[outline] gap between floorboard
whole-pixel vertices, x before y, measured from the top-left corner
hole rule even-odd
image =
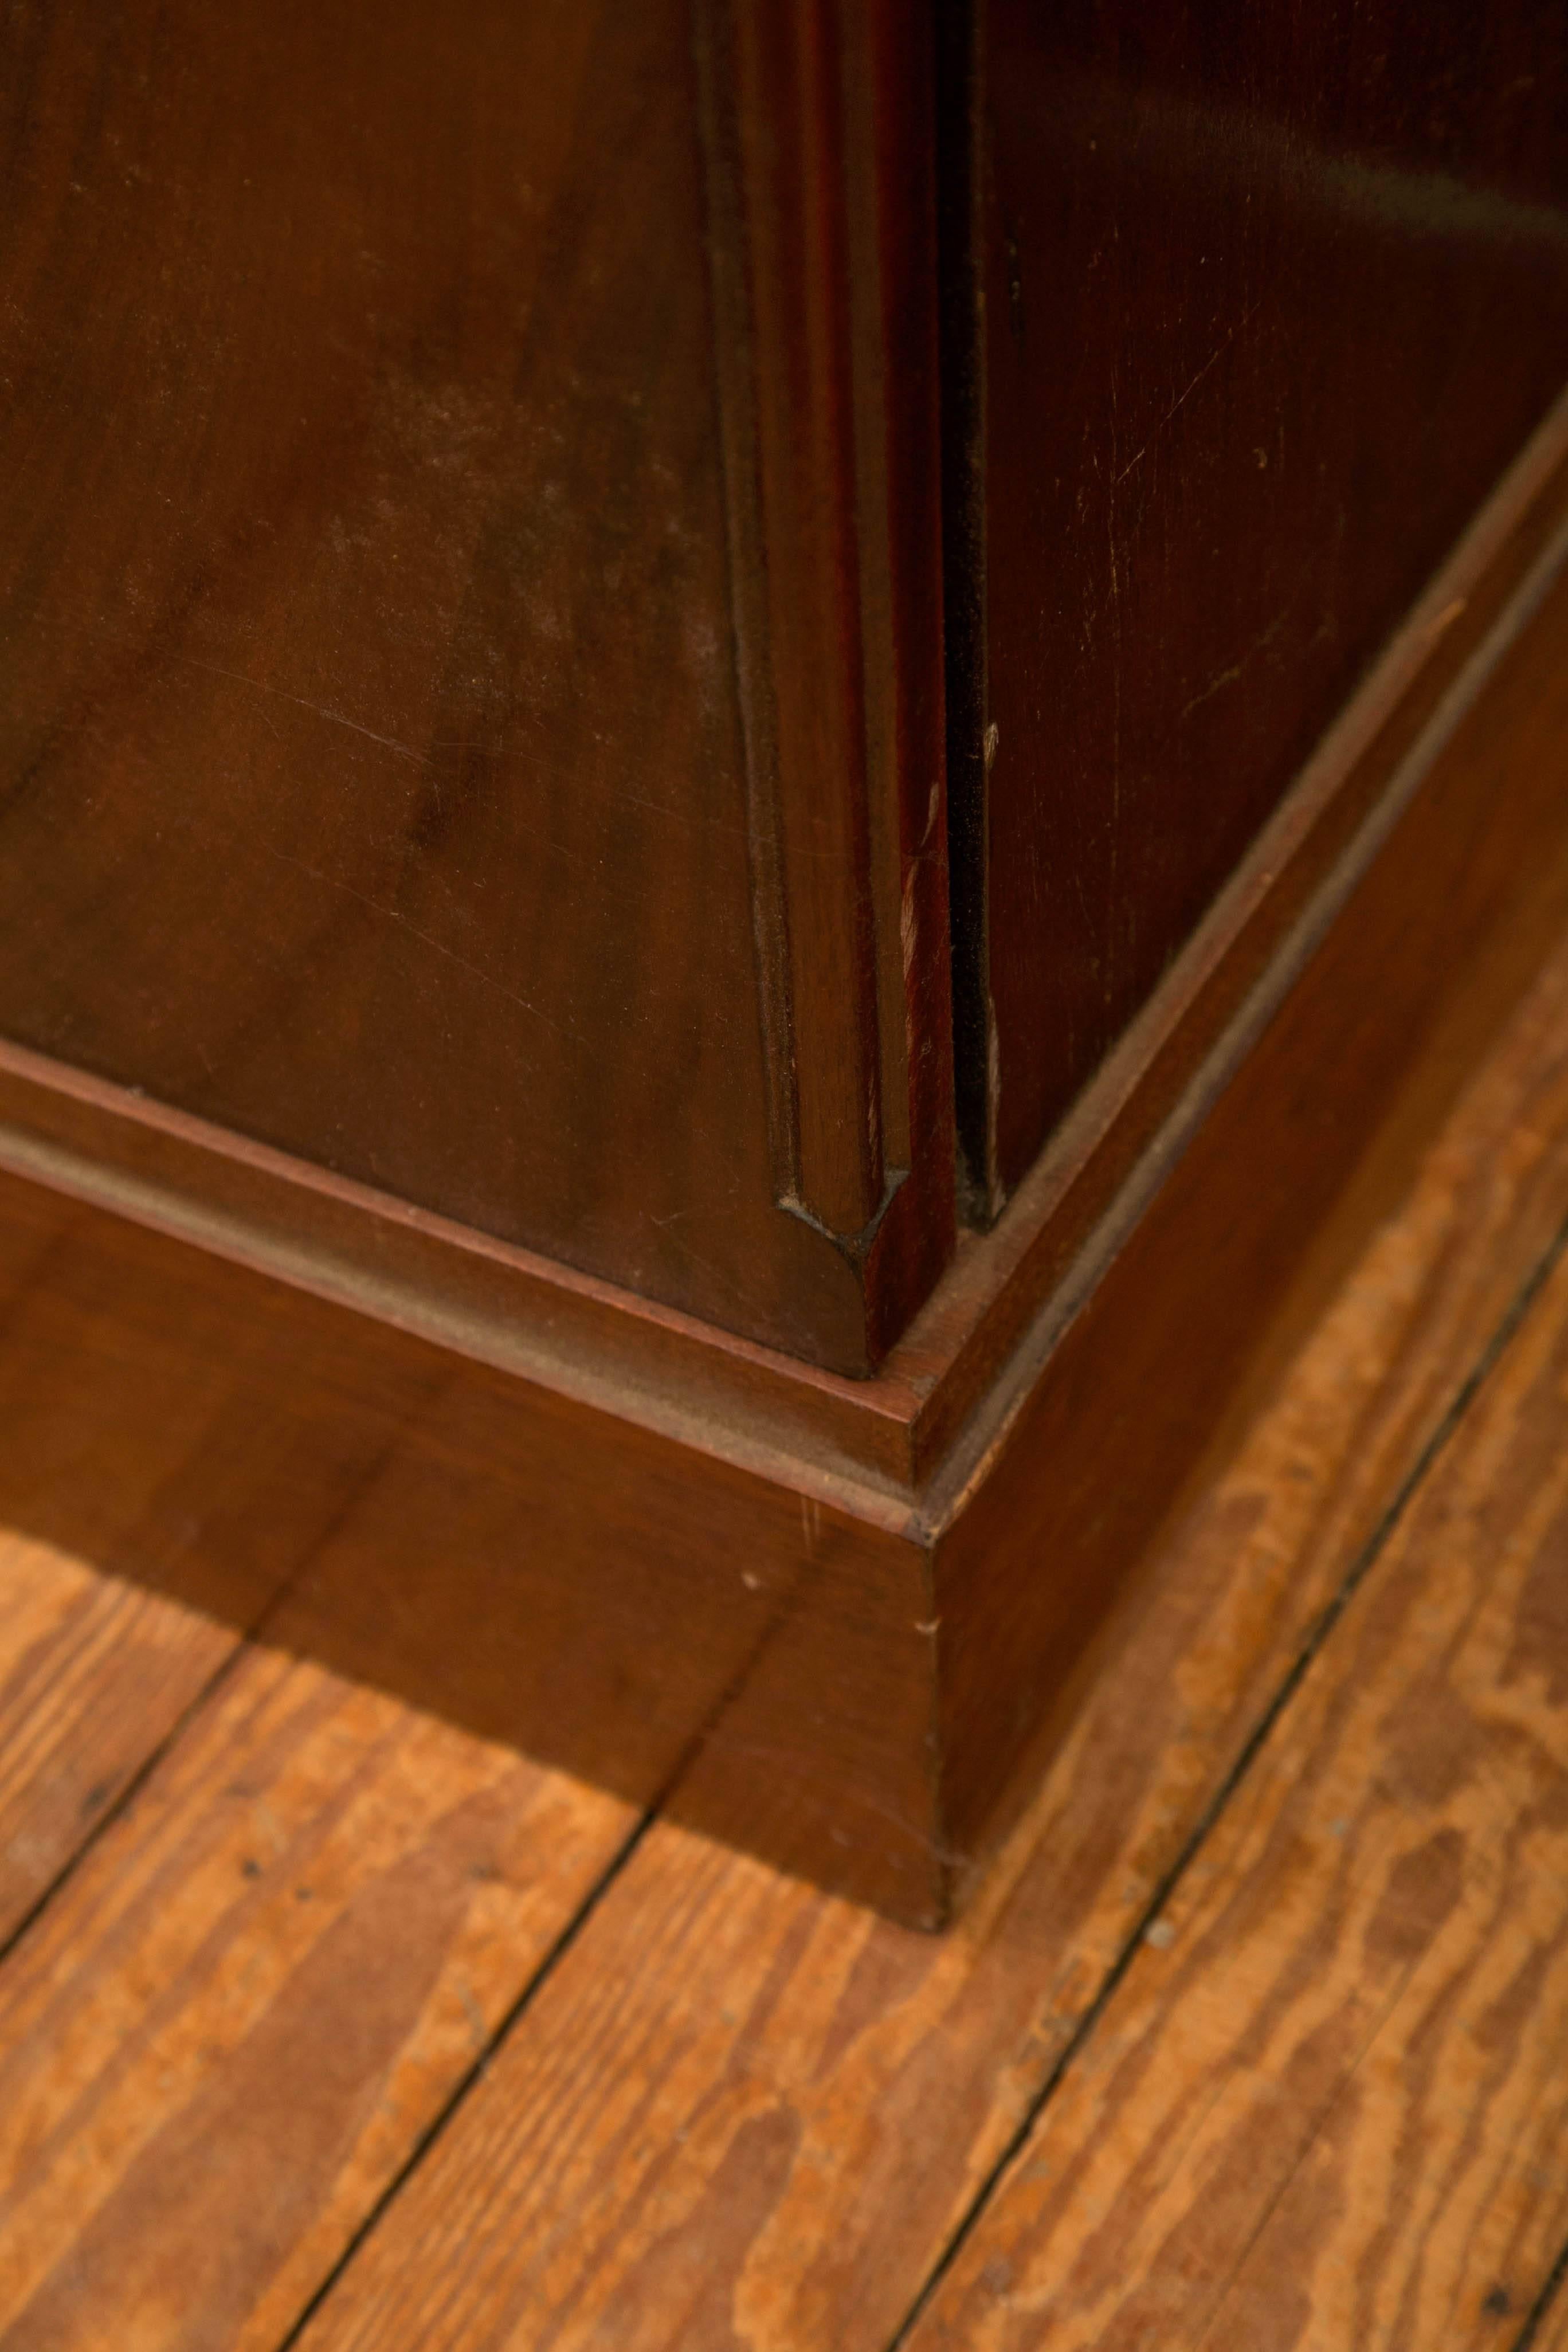
[[[1510,2352],[1530,2352],[1537,2344],[1542,2327],[1554,2308],[1568,2308],[1558,2304],[1559,2295],[1568,2274],[1568,2242],[1566,2242],[1548,2273],[1519,2334],[1514,2340]]]

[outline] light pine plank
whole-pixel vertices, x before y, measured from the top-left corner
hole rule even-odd
[[[248,1653],[11,1955],[0,1978],[0,2344],[21,2352],[271,2352],[615,1855],[636,1819],[625,1806],[305,1664]]]
[[[1568,1209],[1568,959],[1558,959],[1448,1122],[1407,1209],[1375,1239],[1239,1454],[1180,1533],[1030,1813],[948,1937],[920,1940],[662,1825],[651,1834],[418,2172],[338,2281],[302,2340],[310,2352],[578,2352],[883,2350],[921,2282],[1045,2081],[1194,1823]],[[1081,2205],[1077,2228],[1091,2237],[1098,2208]]]
[[[1300,1695],[1145,1945],[910,2341],[910,2352],[1067,2352],[1076,2347],[1478,2347],[1500,2342],[1500,2321],[1522,2322],[1568,2228],[1568,1263],[1520,1329],[1477,1408],[1308,1675]]]
[[[236,1650],[237,1637],[202,1615],[93,1571],[45,1544],[11,1532],[0,1532],[0,1943],[8,1937],[65,1867],[133,1776]]]

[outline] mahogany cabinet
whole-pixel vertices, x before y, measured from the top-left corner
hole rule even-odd
[[[954,1230],[944,879],[931,71],[896,21],[847,16],[844,47],[806,11],[696,24],[681,0],[624,7],[393,0],[369,31],[361,0],[291,5],[26,5],[7,17],[5,57],[5,808],[0,858],[0,1025],[16,1043],[447,1218],[852,1373],[868,1370],[939,1274]]]
[[[917,1922],[939,1919],[1037,1764],[1165,1520],[1204,1474],[1567,909],[1568,11],[1558,0],[1300,0],[1266,11],[1223,0],[642,0],[642,5],[290,0],[16,0],[0,28],[0,1511],[11,1522],[545,1755]]]
[[[1568,12],[1557,5],[1245,0],[988,0],[950,17],[948,79],[968,93],[952,166],[952,276],[949,611],[962,635],[952,763],[959,1110],[965,1148],[988,1204],[1009,1193],[1195,926],[1404,614],[1568,378]]]

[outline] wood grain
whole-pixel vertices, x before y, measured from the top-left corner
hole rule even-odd
[[[808,1467],[803,1480],[762,1449],[736,1463],[704,1452],[702,1429],[639,1426],[604,1394],[586,1400],[496,1370],[138,1226],[0,1174],[0,1248],[28,1268],[0,1353],[0,1523],[275,1641],[613,1790],[639,1807],[664,1801],[682,1818],[926,1924],[939,1916],[944,1873],[934,1853],[929,1589],[907,1505]]]
[[[93,1568],[169,1560],[174,1583],[197,1581],[203,1535],[223,1541],[223,1528],[200,1529],[192,1519],[193,1465],[233,1438],[233,1381],[219,1375],[178,1404],[159,1391],[159,1340],[149,1331],[132,1412],[100,1412],[104,1346],[102,1268],[79,1263],[66,1280],[62,1269],[79,1255],[83,1216],[67,1203],[33,1195],[28,1213],[0,1213],[0,1938],[5,1943],[238,1646],[234,1627]],[[263,1605],[247,1545],[233,1548],[234,1613],[243,1618]],[[28,1532],[31,1504],[50,1488],[70,1500],[49,1541]],[[307,1479],[286,1517],[291,1532],[308,1534],[313,1501]],[[68,1393],[73,1409],[63,1421],[50,1405]],[[112,1476],[106,1445],[112,1431],[120,1442]]]
[[[1238,1012],[1231,1031],[1102,1230],[1015,1360],[925,1500],[933,1525],[944,1837],[970,1853],[1027,1791],[1041,1727],[1056,1714],[1114,1595],[1134,1578],[1183,1498],[1214,1474],[1282,1359],[1297,1345],[1363,1235],[1401,1195],[1455,1087],[1568,921],[1568,804],[1562,789],[1563,744],[1568,740],[1568,585],[1558,544],[1537,570],[1534,614],[1497,659],[1479,658],[1486,688],[1435,726],[1436,755],[1412,758],[1420,786],[1366,821],[1376,854],[1346,853],[1352,880],[1332,919],[1309,910],[1294,986]]]
[[[1033,1808],[947,1937],[921,1940],[663,1825],[651,1833],[438,2144],[341,2278],[303,2339],[310,2352],[616,2347],[617,2352],[666,2352],[676,2343],[760,2352],[880,2352],[987,2170],[995,2162],[1321,1611],[1405,1477],[1568,1206],[1568,954],[1560,953],[1447,1127],[1411,1202],[1373,1242],[1238,1457],[1179,1537]]]
[[[1568,396],[1563,397],[1431,582],[1196,931],[989,1234],[963,1234],[948,1276],[873,1379],[847,1379],[431,1213],[0,1039],[0,1161],[16,1172],[433,1338],[442,1346],[577,1394],[613,1394],[620,1412],[663,1426],[700,1422],[708,1446],[785,1447],[833,1469],[910,1491],[928,1486],[962,1429],[1312,899],[1444,711],[1484,690],[1494,665],[1488,653],[1568,516]],[[926,867],[911,905],[918,926],[931,921],[932,878]],[[1521,970],[1533,971],[1540,956],[1527,944]]]
[[[5,1942],[65,1868],[160,1742],[168,1738],[237,1649],[237,1635],[205,1617],[95,1571],[53,1548],[8,1531],[0,1535],[0,1946]]]
[[[7,686],[0,768],[0,1029],[11,1039],[468,1224],[857,1374],[871,1361],[861,1259],[777,1205],[771,1150],[695,68],[689,5],[441,9],[393,0],[371,45],[345,0],[279,22],[266,5],[135,5],[106,21],[89,0],[23,0],[0,28],[0,408],[4,412],[0,631]],[[941,784],[941,709],[884,761],[879,971],[898,978],[896,1001],[833,1003],[821,932],[843,958],[870,936],[869,877],[810,840],[795,923],[820,952],[805,982],[797,1052],[806,1099],[855,1097],[858,1137],[883,1030],[904,1057],[906,1001],[929,1012],[945,994],[944,894],[916,877],[930,912],[909,975],[898,962],[901,883],[923,845],[900,811],[905,764],[922,811]],[[879,1263],[879,1349],[937,1275],[952,1241],[949,1066],[939,1020],[919,1102],[899,1134],[919,1231]],[[883,437],[853,455],[884,469],[882,566],[907,560],[903,470]],[[854,488],[805,465],[810,511],[849,529]],[[863,756],[830,777],[845,827],[868,830]],[[782,805],[810,834],[823,803],[785,761]],[[854,389],[847,320],[812,380]],[[876,331],[889,367],[920,324],[889,310]],[[864,734],[860,688],[819,711]]]
[[[1560,2352],[1568,2340],[1568,2242],[1560,2252],[1552,2275],[1543,2289],[1538,2318],[1531,2333],[1521,2333],[1516,2352]]]
[[[1025,2352],[1025,2347],[1215,2347],[1495,2345],[1505,2318],[1527,2314],[1568,2225],[1568,1264],[1560,1264],[1458,1438],[1311,1666],[1300,1694],[1160,1918],[910,2341],[911,2352]]]
[[[1012,1187],[1196,921],[1389,631],[1568,375],[1568,178],[1556,127],[1568,90],[1568,40],[1554,0],[1509,0],[1486,13],[1432,2],[1164,11],[1158,24],[1125,0],[1079,0],[1044,12],[1024,0],[979,5],[973,192],[978,260],[954,288],[968,311],[981,514],[967,692],[953,698],[954,897],[972,918],[958,943],[960,1078],[965,1147],[997,1197]]]
[[[194,1185],[181,1226],[127,1181],[97,1193],[47,1153],[24,1163],[46,1185],[90,1193],[87,1213],[0,1176],[0,1222],[15,1197],[20,1236],[60,1220],[1,1371],[27,1441],[0,1461],[0,1511],[34,1535],[217,1611],[244,1629],[276,1601],[275,1634],[422,1705],[917,1925],[944,1916],[959,1871],[990,1845],[1039,1774],[1039,1731],[1057,1737],[1109,1607],[1239,1427],[1369,1227],[1399,1195],[1453,1092],[1568,916],[1568,812],[1559,787],[1568,593],[1562,582],[1564,406],[1467,552],[1479,604],[1429,634],[1418,614],[1342,745],[1285,814],[1297,850],[1325,822],[1339,844],[1289,932],[1233,1004],[1229,929],[1196,973],[1231,1009],[1221,1044],[1192,1071],[1192,1039],[1174,1052],[1175,1108],[1125,1174],[1115,1211],[1085,1234],[1072,1159],[1046,1172],[1079,1243],[1030,1328],[990,1330],[985,1281],[963,1286],[982,1401],[923,1488],[846,1474],[805,1432],[725,1424],[689,1393],[662,1393],[662,1349],[623,1380],[560,1349],[538,1360],[508,1328],[512,1298],[553,1307],[547,1271],[465,1254],[465,1299],[484,1301],[484,1323],[406,1317],[409,1291],[380,1281],[383,1243],[442,1240],[386,1214],[360,1228],[359,1282],[336,1292],[310,1255],[323,1229],[264,1255]],[[975,1244],[994,1274],[1053,1265],[1049,1201],[1043,1219]],[[146,1433],[212,1429],[148,1507]],[[299,1203],[289,1175],[237,1154],[226,1165]],[[191,1140],[170,1113],[136,1129],[160,1154]],[[559,1293],[614,1323],[614,1297]],[[1361,812],[1347,842],[1334,821],[1347,793]],[[358,1210],[321,1187],[311,1213]],[[736,1356],[689,1333],[689,1355]],[[1456,673],[1443,655],[1479,628]],[[1247,906],[1272,909],[1267,874]],[[645,1307],[636,1332],[671,1333]]]
[[[619,1804],[277,1653],[250,1653],[9,1958],[0,1979],[0,2342],[18,2352],[82,2352],[110,2343],[132,2352],[272,2352],[366,2212],[487,2044],[637,1819]]]
[[[927,1258],[890,1286],[900,1300],[923,1296],[953,1244],[951,1024],[947,982],[933,100],[931,25],[903,0],[863,9],[701,0],[696,11],[709,168],[715,333],[752,848],[752,871],[778,1198],[867,1259],[872,1291],[888,1288],[893,1257]]]

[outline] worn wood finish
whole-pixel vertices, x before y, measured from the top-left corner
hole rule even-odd
[[[91,1220],[58,1198],[11,1189],[0,1222],[0,1480],[6,1528],[48,1526],[52,1542],[7,1532],[0,1546],[0,1941],[10,1934],[236,1652],[237,1632],[259,1622],[280,1581],[325,1531],[376,1457],[364,1450],[366,1415],[342,1417],[338,1447],[310,1465],[297,1444],[298,1429],[273,1397],[283,1370],[275,1320],[216,1317],[225,1344],[200,1383],[173,1384],[168,1370],[220,1307],[206,1282],[133,1300],[86,1239]],[[221,1619],[172,1604],[170,1595],[218,1610]]]
[[[1002,1265],[978,1285],[955,1267],[959,1305],[1004,1302],[986,1362],[986,1311],[946,1325],[956,1378],[985,1369],[980,1404],[917,1486],[843,1468],[826,1448],[782,1444],[763,1415],[737,1423],[578,1360],[568,1378],[455,1319],[397,1329],[408,1292],[378,1283],[372,1254],[356,1291],[278,1248],[269,1257],[188,1201],[184,1228],[152,1185],[102,1183],[62,1139],[14,1139],[13,1164],[105,1203],[89,1215],[16,1186],[23,1227],[55,1213],[73,1234],[40,1286],[40,1324],[11,1370],[38,1434],[0,1474],[0,1498],[16,1525],[67,1549],[85,1549],[76,1457],[89,1424],[105,1487],[143,1475],[132,1432],[151,1413],[183,1426],[224,1382],[227,1433],[198,1456],[181,1494],[179,1542],[117,1504],[117,1565],[248,1626],[264,1605],[277,1637],[648,1804],[916,1923],[942,1919],[963,1874],[1025,1794],[1110,1608],[1232,1417],[1247,1412],[1368,1224],[1396,1197],[1447,1100],[1568,911],[1568,810],[1558,780],[1568,720],[1558,444],[1548,435],[1471,562],[1481,635],[1454,670],[1449,623],[1407,644],[1352,729],[1352,747],[1289,814],[1300,913],[1270,950],[1231,917],[1183,989],[1235,1005],[1228,1028],[1131,1171],[1110,1216],[1087,1230],[1008,1360],[1008,1270],[1048,1271],[1052,1208],[1071,1198],[1073,1164],[1048,1169],[1045,1212],[974,1245]],[[177,1156],[191,1138],[169,1120],[129,1129]],[[56,1328],[57,1370],[28,1391],[27,1361]],[[107,1212],[122,1208],[186,1233],[179,1243]],[[213,1239],[287,1281],[189,1246]],[[230,1162],[248,1183],[271,1179],[255,1158]],[[1269,932],[1266,888],[1241,908]],[[602,1294],[576,1294],[580,1307],[613,1320]]]
[[[910,2352],[1130,2345],[1491,2346],[1526,2315],[1568,2231],[1568,1457],[1562,1440],[1568,1386],[1568,1266],[1560,1265],[1458,1441],[1423,1491],[1214,1834],[1165,1909],[910,2341]]]
[[[114,2344],[272,2352],[374,2201],[478,2058],[636,1822],[624,1806],[276,1654],[251,1653],[5,1963],[0,1984],[0,2340],[14,2348]]]
[[[933,1924],[1026,1790],[1117,1595],[1258,1398],[1567,911],[1568,400],[1552,412],[1313,753],[1321,727],[1532,415],[1562,361],[1552,104],[1563,43],[1532,0],[1496,37],[1514,80],[1423,114],[1467,53],[1446,15],[1392,74],[1335,18],[1268,26],[1212,75],[1184,19],[1091,89],[1066,67],[1121,20],[1090,10],[1034,37],[1002,0],[984,16],[996,171],[974,179],[989,254],[1030,123],[1110,125],[1066,241],[1142,207],[1175,244],[1257,198],[1255,224],[1128,400],[1143,443],[1122,463],[1117,340],[1142,318],[1136,267],[1083,347],[1113,386],[1111,474],[1150,524],[1108,557],[1117,614],[1158,638],[1163,597],[1196,616],[1189,667],[1100,640],[1119,816],[1052,874],[1121,893],[1121,819],[1156,847],[1123,896],[1152,925],[1078,1039],[1091,1062],[1179,944],[1163,981],[1021,1187],[1016,1215],[964,1249],[907,1330],[954,1242],[940,663],[936,18],[902,0],[661,0],[649,10],[440,12],[399,0],[371,54],[342,0],[279,28],[249,0],[219,37],[194,0],[100,18],[79,0],[27,0],[6,20],[0,297],[15,492],[0,536],[0,644],[12,674],[0,770],[0,1223],[37,1265],[6,1338],[18,1444],[0,1499],[25,1532],[253,1627],[910,1920]],[[1293,376],[1266,514],[1219,479],[1321,296],[1343,341],[1380,294],[1407,212],[1425,239],[1367,349],[1405,363],[1422,321],[1496,331],[1485,398],[1459,362],[1421,378],[1445,431],[1443,495],[1395,370],[1386,464],[1363,397],[1309,466]],[[1302,549],[1278,676],[1206,672],[1250,574],[1205,598],[1209,536]],[[985,431],[1039,361],[1020,247],[987,331],[1016,345],[1013,394],[987,352]],[[1189,742],[1209,750],[1152,822],[1163,694],[1203,673]],[[1040,548],[1054,511],[1007,492],[1016,449],[998,430],[986,505]],[[1149,388],[1211,324],[1223,340],[1168,415]],[[1241,679],[1252,719],[1219,761],[1215,712]],[[1351,492],[1372,541],[1318,561]],[[1323,161],[1332,140],[1389,150],[1374,172]],[[984,912],[1000,955],[1016,925],[1005,891]],[[998,537],[986,586],[1026,568]],[[1030,843],[1064,847],[1025,794]]]
[[[749,783],[731,608],[733,472],[722,461],[698,73],[684,0],[638,9],[393,6],[369,46],[353,6],[276,13],[139,5],[108,21],[80,0],[26,0],[0,35],[4,474],[0,631],[6,683],[0,856],[0,1031],[17,1043],[472,1226],[852,1372],[863,1372],[938,1273],[952,1236],[940,710],[927,684],[937,656],[934,402],[891,404],[934,340],[926,84],[842,60],[837,26],[816,18],[816,71],[778,135],[805,147],[838,294],[858,239],[857,313],[841,301],[800,362],[835,430],[800,453],[794,491],[815,516],[864,515],[860,539],[824,559],[850,619],[845,677],[814,680],[821,743],[781,740],[775,774]],[[795,929],[804,966],[781,1003],[753,931],[758,791],[767,788],[792,844],[768,921]],[[825,563],[772,569],[774,647],[745,648],[754,701],[805,649]],[[847,1091],[874,1129],[886,1079],[891,1151],[846,1189],[815,1164]],[[770,289],[772,195],[722,224],[739,271]],[[774,1111],[784,1073],[805,1109],[805,1188],[780,1181]],[[895,1174],[902,1203],[878,1252],[873,1213]],[[846,166],[850,140],[878,159],[866,186]],[[769,463],[784,445],[766,416],[752,439]],[[922,918],[900,961],[905,894]]]
[[[1568,953],[1560,954],[1426,1162],[1419,1190],[1364,1255],[1241,1452],[1174,1543],[1029,1814],[950,1936],[933,1944],[813,1895],[663,1825],[656,1827],[458,2118],[334,2291],[307,2342],[311,2352],[370,2346],[615,2347],[656,2352],[684,2342],[744,2346],[747,2352],[883,2352],[932,2261],[1060,2054],[1189,1833],[1568,1210]]]
[[[1025,0],[984,0],[967,67],[973,153],[952,123],[951,198],[949,367],[956,428],[949,451],[952,614],[963,658],[952,749],[961,1118],[966,1149],[991,1204],[1010,1190],[1194,926],[1436,562],[1558,391],[1568,369],[1568,175],[1559,128],[1568,96],[1568,27],[1553,0],[1476,10],[1384,0],[1371,7],[1146,9],[1107,0],[1043,9]],[[965,60],[949,60],[950,106],[963,115]]]

